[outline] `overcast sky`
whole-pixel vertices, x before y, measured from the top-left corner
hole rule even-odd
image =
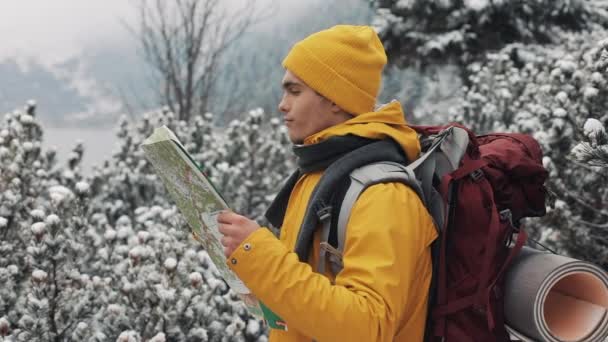
[[[136,18],[133,0],[54,0],[50,1],[30,0],[1,0],[0,5],[0,41],[2,45],[0,52],[0,61],[8,57],[31,58],[48,65],[63,61],[77,55],[84,49],[115,44],[132,38],[120,20],[133,24]],[[286,14],[296,10],[295,6],[303,6],[302,2],[293,0],[281,1],[281,13]],[[221,0],[222,3],[232,6],[239,6],[241,2],[246,0]],[[271,2],[271,0],[255,0],[262,4]]]
[[[51,1],[17,0],[0,1],[0,40],[2,44],[0,51],[0,60],[8,57],[33,58],[47,64],[51,64],[65,60],[76,55],[84,49],[98,44],[102,44],[128,38],[128,34],[120,22],[119,17],[131,22],[134,17],[134,12],[129,1],[121,0],[55,0]]]

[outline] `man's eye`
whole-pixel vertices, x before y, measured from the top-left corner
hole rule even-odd
[[[289,91],[292,95],[296,95],[300,94],[300,91],[299,90],[291,89]]]

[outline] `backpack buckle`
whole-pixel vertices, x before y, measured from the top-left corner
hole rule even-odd
[[[513,223],[513,218],[512,213],[510,209],[505,209],[499,212],[501,222],[502,221],[508,221],[512,227],[515,227]]]
[[[480,180],[484,175],[482,169],[477,169],[470,173],[470,177],[476,182]]]
[[[324,221],[332,216],[331,215],[332,206],[326,206],[317,211],[317,215],[320,221]]]

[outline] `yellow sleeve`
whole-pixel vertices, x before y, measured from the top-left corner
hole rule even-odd
[[[251,248],[244,249],[243,244],[232,254],[228,264],[260,300],[285,320],[290,330],[294,329],[319,341],[392,341],[412,289],[415,285],[418,259],[436,236],[426,210],[415,193],[401,183],[377,184],[366,190],[356,202],[348,224],[345,249],[343,259],[345,268],[338,274],[334,285],[324,276],[314,272],[310,265],[299,261],[297,255],[291,252],[266,229],[261,229],[252,234],[246,241]]]

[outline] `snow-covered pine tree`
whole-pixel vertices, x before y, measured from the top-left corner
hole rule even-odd
[[[94,294],[91,290],[81,286],[75,281],[86,262],[85,253],[86,249],[77,237],[86,219],[83,200],[86,195],[86,183],[75,181],[73,170],[78,170],[79,159],[71,161],[64,174],[69,174],[69,188],[61,184],[66,180],[61,173],[55,170],[54,152],[43,154],[41,150],[42,129],[35,118],[35,103],[30,102],[24,112],[16,111],[5,116],[0,130],[2,137],[1,147],[3,160],[0,164],[0,176],[2,187],[0,194],[0,231],[3,236],[0,242],[0,276],[5,284],[0,291],[0,306],[4,321],[3,335],[9,335],[21,341],[65,340],[79,320],[88,320],[94,307],[87,305]],[[77,256],[82,257],[81,263],[75,262]]]
[[[488,62],[471,66],[470,87],[465,89],[465,96],[460,106],[454,110],[455,119],[469,125],[478,133],[490,131],[517,131],[531,134],[540,142],[545,154],[544,163],[550,172],[548,186],[552,200],[548,208],[548,214],[541,220],[529,221],[537,230],[537,237],[576,257],[598,263],[606,267],[608,263],[608,236],[605,229],[608,223],[608,212],[605,207],[608,200],[608,174],[604,165],[595,163],[605,157],[605,142],[602,128],[608,124],[608,43],[606,31],[597,30],[592,34],[570,34],[559,44],[544,47],[515,44],[506,47],[499,52],[488,56]],[[570,154],[574,147],[576,154]]]
[[[27,261],[27,249],[29,245],[30,227],[33,222],[32,213],[38,205],[35,199],[43,194],[47,176],[56,162],[54,150],[44,155],[41,150],[42,134],[42,129],[35,118],[36,110],[36,104],[31,100],[23,111],[18,110],[5,115],[0,125],[0,280],[3,284],[0,288],[0,314],[2,321],[1,335],[5,336],[12,334],[22,316],[21,308],[25,297],[21,296],[24,283],[28,282],[33,270]],[[34,212],[35,216],[40,212]]]
[[[507,44],[516,42],[545,44],[552,42],[561,30],[582,30],[594,23],[606,23],[608,17],[604,9],[594,1],[578,0],[542,0],[538,1],[492,0],[369,0],[377,9],[374,25],[383,41],[391,62],[403,67],[408,66],[426,67],[431,65],[451,63],[463,66],[463,72],[470,63],[484,58],[486,52],[499,50]]]

